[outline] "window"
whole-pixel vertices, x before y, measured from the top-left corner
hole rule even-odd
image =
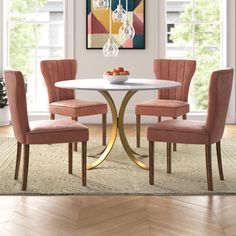
[[[28,106],[30,111],[47,111],[48,98],[46,88],[40,70],[40,61],[44,59],[53,58],[62,58],[65,56],[64,43],[64,0],[9,0],[8,8],[9,10],[8,38],[8,66],[15,69],[22,71],[27,82],[27,90]]]
[[[169,58],[193,58],[197,60],[197,67],[190,91],[190,98],[189,100],[191,104],[192,110],[206,110],[208,102],[208,82],[212,71],[222,67],[223,61],[222,44],[223,46],[222,37],[222,25],[223,27],[221,16],[221,0],[214,0],[210,1],[200,0],[166,0],[167,37],[166,48],[166,56]]]

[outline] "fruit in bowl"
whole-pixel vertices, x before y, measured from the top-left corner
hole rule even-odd
[[[128,80],[130,73],[122,67],[118,67],[116,68],[115,68],[109,71],[106,71],[103,75],[103,76],[109,83],[114,84],[122,84],[126,81]]]

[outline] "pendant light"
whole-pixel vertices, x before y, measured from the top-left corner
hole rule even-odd
[[[124,40],[131,39],[133,39],[135,35],[135,30],[132,24],[130,24],[128,17],[128,0],[126,0],[126,20],[125,20],[123,25],[120,27],[119,32],[120,38]]]
[[[126,11],[124,10],[122,5],[121,4],[121,0],[119,0],[119,4],[118,4],[116,9],[113,13],[112,17],[114,22],[121,23],[123,23],[126,19]]]
[[[112,36],[112,13],[111,15],[112,11],[112,0],[110,0],[110,6],[109,19],[109,23],[110,31],[109,38],[106,44],[104,45],[103,50],[103,55],[106,57],[116,57],[118,56],[119,50],[117,45],[114,41],[113,37]]]
[[[106,11],[109,7],[109,0],[93,0],[93,8],[96,10],[102,9],[106,9]]]

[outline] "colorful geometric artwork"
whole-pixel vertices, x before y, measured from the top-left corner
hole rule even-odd
[[[145,0],[128,0],[128,18],[130,23],[132,23],[136,33],[133,39],[124,40],[120,38],[119,34],[119,30],[123,23],[116,23],[112,21],[112,34],[113,38],[120,49],[145,49]],[[106,10],[95,10],[93,7],[93,0],[87,0],[86,20],[87,26],[87,30],[86,49],[102,49],[108,39],[109,35],[109,17],[110,9]],[[112,13],[117,7],[119,0],[112,0]],[[126,9],[126,0],[121,0],[121,3],[124,9]]]

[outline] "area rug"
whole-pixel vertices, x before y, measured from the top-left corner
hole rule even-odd
[[[213,172],[214,192],[211,193],[207,191],[206,173],[205,166],[204,146],[196,145],[184,145],[178,144],[178,151],[173,153],[172,160],[172,174],[166,174],[166,145],[163,143],[157,143],[155,149],[155,186],[149,186],[149,180],[148,171],[139,168],[129,159],[118,138],[113,150],[105,161],[97,168],[87,172],[87,187],[82,187],[81,182],[81,163],[80,148],[74,155],[73,175],[67,174],[67,144],[51,145],[32,145],[30,153],[30,161],[28,181],[28,188],[26,192],[21,191],[22,170],[20,170],[19,180],[13,180],[14,173],[16,150],[16,140],[13,138],[0,138],[0,195],[8,194],[12,195],[16,194],[41,195],[115,195],[119,194],[130,195],[168,195],[177,194],[181,195],[221,194],[232,194],[236,193],[236,139],[230,139],[226,138],[222,140],[222,153],[225,181],[220,181],[218,171],[215,148],[213,148]],[[101,140],[90,139],[88,146],[88,152],[97,152],[102,149],[100,146]],[[142,139],[143,148],[139,149],[139,152],[143,153],[147,152],[148,142],[144,139]],[[135,146],[135,138],[129,139],[131,145]],[[148,158],[142,158],[144,162],[148,163]],[[95,158],[89,158],[89,162],[95,161]]]

